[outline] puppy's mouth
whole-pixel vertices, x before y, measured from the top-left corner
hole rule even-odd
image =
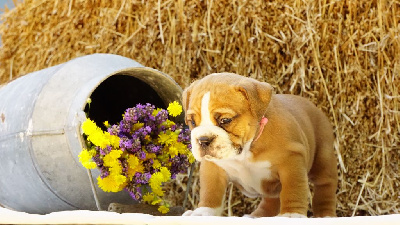
[[[209,155],[205,155],[204,158],[205,159],[209,161],[211,161],[217,158],[214,157]]]
[[[193,129],[191,135],[192,150],[196,159],[199,161],[206,158],[219,159],[227,159],[233,157],[242,153],[244,147],[237,143],[232,142],[228,133],[221,128],[214,126],[200,126]]]
[[[213,156],[215,155],[211,153],[216,152],[212,149],[209,148],[211,147],[205,147],[207,148],[201,147],[200,148],[200,156],[204,158],[207,157],[211,157],[215,158],[217,156]]]
[[[218,148],[219,147],[215,148],[208,147],[204,148],[200,148],[200,156],[205,159],[208,160],[219,160],[227,158],[229,158],[233,155],[229,156],[223,156],[219,154],[222,149]],[[230,151],[234,152],[234,155],[238,155],[242,153],[243,149],[243,147],[239,145],[232,145],[231,149],[233,149]]]
[[[200,153],[200,157],[201,157],[205,159],[220,159],[223,157],[218,156],[218,150],[217,148],[213,148],[213,147],[208,146],[206,147],[200,147],[199,149]]]
[[[219,156],[217,154],[215,155],[208,154],[205,152],[203,153],[202,154],[202,158],[206,159],[207,160],[212,161],[219,160],[228,159],[232,157],[232,155],[227,157]],[[234,155],[240,155],[242,152],[243,151],[243,147],[238,147],[240,148],[234,148],[235,153],[237,153]]]

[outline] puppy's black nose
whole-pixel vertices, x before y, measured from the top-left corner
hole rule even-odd
[[[202,136],[198,138],[198,140],[199,144],[203,147],[205,147],[209,146],[214,139],[214,137],[210,136],[212,137],[206,136]]]

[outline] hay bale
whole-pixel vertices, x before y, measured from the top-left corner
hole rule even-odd
[[[51,0],[27,0],[3,14],[0,29],[3,45],[0,52],[0,84],[19,76],[67,61],[78,56],[95,53],[113,53],[132,58],[142,64],[162,71],[172,76],[183,88],[193,80],[214,72],[233,72],[269,82],[276,88],[276,92],[298,94],[310,99],[329,116],[335,128],[335,150],[337,154],[340,179],[338,190],[338,212],[339,216],[364,215],[375,215],[399,213],[399,180],[400,91],[400,44],[399,40],[400,26],[400,3],[396,1],[373,0],[345,1],[326,0],[322,1],[275,0],[225,1],[204,0],[146,1],[133,0],[97,1],[71,0],[67,1]],[[235,188],[228,190],[225,215],[242,215],[254,209],[258,200],[243,198]],[[175,183],[169,185],[169,195],[176,204],[181,204],[186,178],[184,174]],[[193,188],[189,201],[192,207],[198,203],[198,178],[195,177]]]

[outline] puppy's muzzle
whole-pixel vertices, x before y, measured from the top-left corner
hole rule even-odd
[[[210,145],[213,141],[216,138],[213,136],[202,136],[197,139],[199,144],[202,148],[206,148],[206,147],[210,146]]]

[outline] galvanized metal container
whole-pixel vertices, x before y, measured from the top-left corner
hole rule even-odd
[[[83,138],[81,134],[81,124],[86,118],[84,111],[87,99],[91,96],[90,117],[100,124],[104,121],[117,122],[126,108],[132,107],[139,103],[151,103],[159,107],[164,107],[170,102],[175,100],[180,101],[182,90],[169,76],[151,68],[147,68],[132,60],[121,56],[106,54],[95,54],[78,58],[65,63],[26,75],[0,88],[0,204],[13,209],[30,213],[47,213],[56,211],[82,209],[95,210],[96,206],[87,173],[78,160],[78,155],[82,149]],[[106,193],[99,189],[97,191],[102,208],[106,209],[111,202],[116,202],[125,204],[134,203],[126,192],[114,193]],[[95,168],[93,174],[93,180],[100,174]]]

